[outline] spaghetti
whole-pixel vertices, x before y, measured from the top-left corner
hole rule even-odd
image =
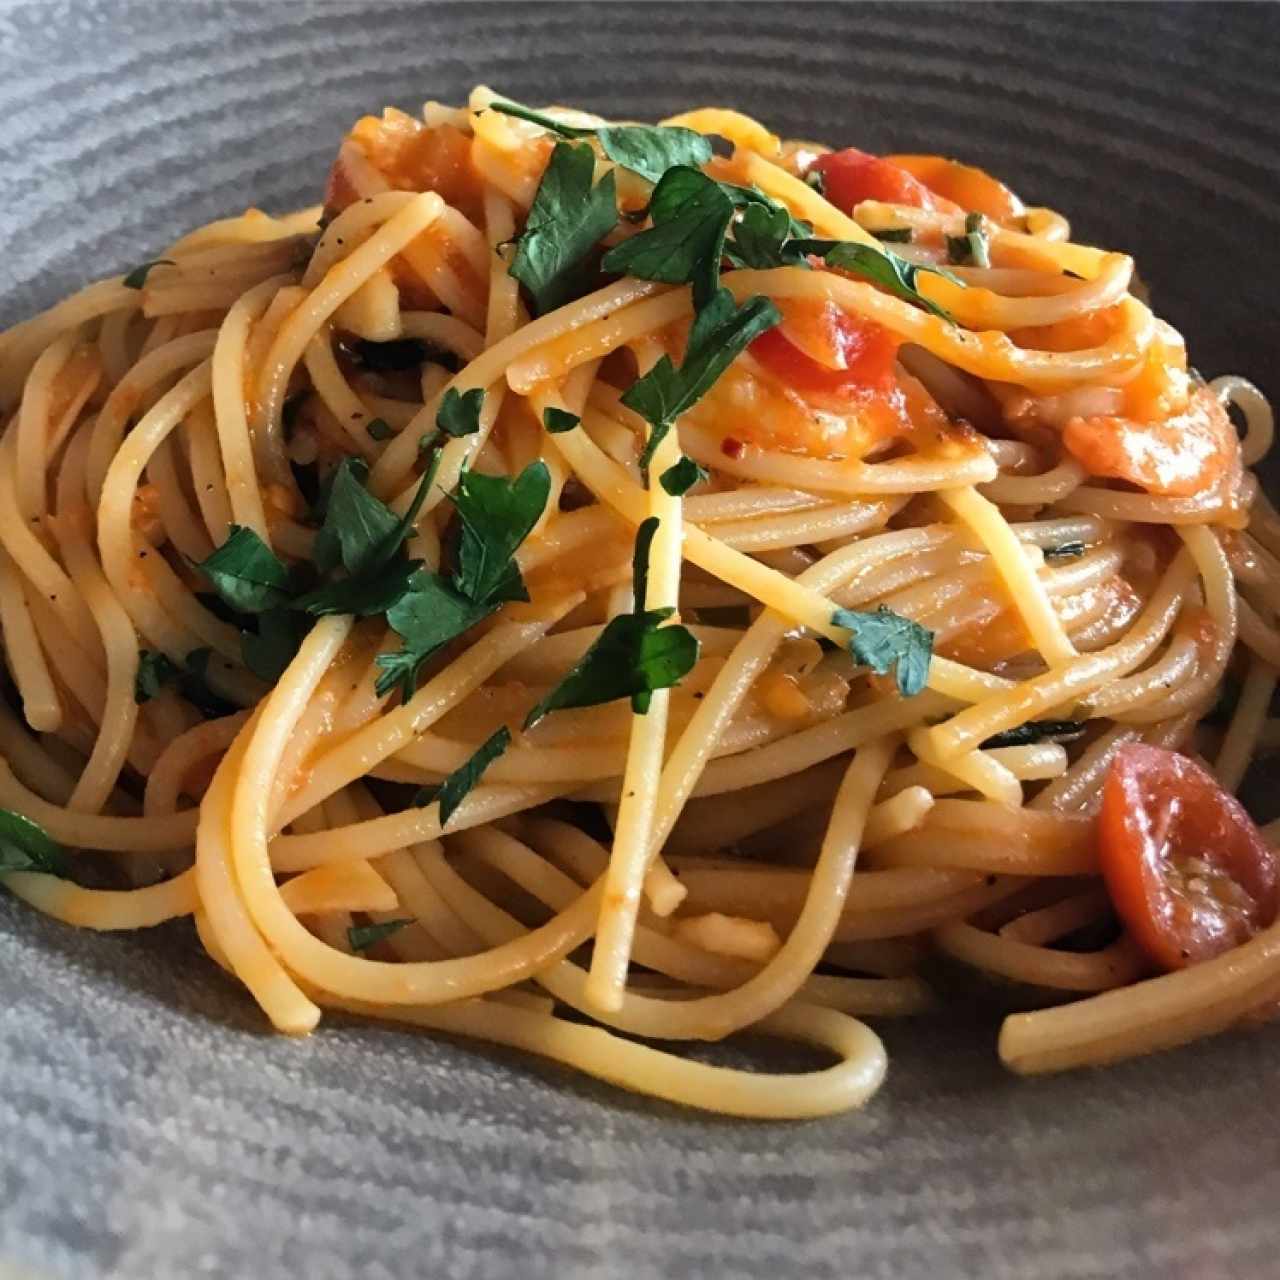
[[[505,103],[481,87],[466,107],[362,119],[340,146],[323,205],[281,218],[254,211],[198,229],[128,276],[100,282],[0,336],[0,622],[9,697],[0,712],[0,880],[56,919],[104,931],[191,917],[206,949],[287,1033],[311,1032],[327,1007],[517,1046],[657,1098],[745,1116],[806,1117],[860,1106],[885,1076],[885,1050],[861,1019],[922,1014],[946,1002],[965,973],[1021,1000],[1000,1035],[1000,1055],[1017,1072],[1045,1071],[1143,1053],[1264,1016],[1280,993],[1280,880],[1274,846],[1231,798],[1254,755],[1280,739],[1270,706],[1280,668],[1280,522],[1250,472],[1272,443],[1268,402],[1239,377],[1206,384],[1187,367],[1183,340],[1135,295],[1132,260],[1070,241],[1065,219],[1024,204],[985,172],[934,156],[878,157],[781,140],[738,112],[700,109],[652,127]],[[681,1058],[677,1046],[752,1030],[833,1053],[837,1064],[805,1075],[760,1074]]]

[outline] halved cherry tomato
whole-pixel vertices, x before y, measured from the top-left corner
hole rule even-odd
[[[1280,864],[1241,804],[1218,785],[1211,776],[1184,755],[1135,742],[1121,747],[1114,757],[1104,786],[1099,828],[1102,870],[1114,907],[1136,942],[1162,967],[1171,971],[1210,959],[1245,942],[1275,921],[1280,907]]]
[[[868,154],[854,147],[818,156],[809,168],[823,175],[825,197],[846,214],[864,199],[913,206],[928,210],[936,209],[938,205],[928,188],[904,169],[880,157]]]
[[[834,305],[829,305],[805,327],[821,326],[821,334],[808,335],[828,349],[835,367],[819,362],[786,337],[780,328],[768,330],[750,344],[750,353],[785,385],[801,393],[816,393],[834,396],[847,396],[864,389],[888,391],[895,385],[894,367],[899,341],[889,331],[877,324],[846,313]]]

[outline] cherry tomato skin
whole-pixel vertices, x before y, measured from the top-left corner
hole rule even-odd
[[[817,171],[823,176],[825,197],[841,211],[848,213],[861,201],[874,200],[932,210],[938,206],[928,188],[904,169],[880,157],[868,154],[855,147],[820,155],[811,165],[810,171]]]
[[[829,368],[815,360],[793,343],[778,329],[770,329],[750,344],[751,354],[783,383],[797,391],[838,397],[850,395],[865,389],[887,391],[895,385],[894,365],[899,343],[887,330],[873,322],[865,321],[834,308],[830,323],[832,346],[839,351],[845,365],[842,369]]]
[[[1244,807],[1195,762],[1177,753],[1135,742],[1118,748],[1104,785],[1099,827],[1101,867],[1114,907],[1133,938],[1159,966],[1170,971],[1208,960],[1243,943],[1274,922],[1280,909],[1280,869],[1276,853],[1263,839]]]

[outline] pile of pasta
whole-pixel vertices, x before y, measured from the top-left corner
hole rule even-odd
[[[887,1055],[865,1019],[924,1015],[987,989],[1006,1010],[1000,1055],[1020,1073],[1102,1062],[1179,1043],[1259,1016],[1280,993],[1280,935],[1264,884],[1240,909],[1251,925],[1187,964],[1164,963],[1099,852],[1118,760],[1179,760],[1229,793],[1278,732],[1269,710],[1280,662],[1280,523],[1249,469],[1271,445],[1271,411],[1239,377],[1204,383],[1187,365],[1183,339],[1147,307],[1130,258],[1071,241],[1067,222],[969,166],[932,156],[877,157],[780,139],[736,111],[698,109],[657,126],[617,125],[572,109],[531,110],[477,88],[466,106],[362,119],[341,144],[322,205],[278,218],[255,210],[197,229],[130,274],[99,282],[0,336],[0,617],[7,696],[0,707],[0,881],[30,905],[74,926],[122,931],[190,917],[209,956],[243,984],[278,1030],[301,1035],[331,1008],[515,1046],[644,1094],[735,1115],[799,1118],[860,1106],[883,1081]],[[816,1047],[835,1065],[782,1075],[681,1056],[681,1045],[745,1031]]]

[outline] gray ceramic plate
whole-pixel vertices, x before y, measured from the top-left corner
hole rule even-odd
[[[256,1010],[200,957],[184,929],[102,939],[55,925],[0,901],[0,1257],[24,1275],[146,1277],[703,1277],[1264,1277],[1280,1271],[1280,1122],[1272,1089],[1280,1035],[1238,1036],[1103,1072],[1025,1083],[1003,1075],[993,1056],[994,1026],[886,1027],[893,1062],[888,1085],[863,1114],[792,1126],[720,1121],[644,1102],[511,1055],[340,1022],[299,1044],[268,1036]],[[1031,198],[1070,211],[1083,238],[1137,252],[1161,310],[1189,334],[1197,366],[1252,375],[1278,395],[1280,176],[1280,9],[1269,6],[1112,6],[492,5],[145,3],[0,4],[0,319],[8,323],[88,280],[141,260],[184,229],[255,202],[276,210],[312,201],[342,128],[365,109],[460,97],[479,79],[525,101],[563,100],[641,118],[708,101],[757,112],[781,132],[893,149],[949,151],[990,167]]]

